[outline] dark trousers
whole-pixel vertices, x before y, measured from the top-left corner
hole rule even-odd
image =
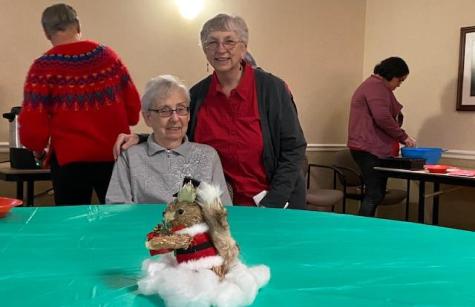
[[[83,162],[69,163],[60,167],[54,154],[51,159],[51,175],[53,184],[55,201],[56,205],[68,205],[91,204],[93,190],[95,191],[100,203],[104,204],[107,190],[112,173],[114,162]]]
[[[361,171],[365,187],[365,195],[359,211],[359,215],[366,216],[374,216],[377,207],[382,201],[385,195],[387,183],[387,177],[374,170],[373,168],[380,165],[380,161],[378,157],[368,152],[362,151],[350,150],[353,158],[359,167]]]

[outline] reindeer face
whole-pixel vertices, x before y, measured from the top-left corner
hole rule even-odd
[[[169,204],[165,210],[164,215],[164,223],[165,227],[169,229],[180,226],[189,227],[196,224],[201,223],[204,221],[201,207],[195,203],[184,202],[174,201]]]

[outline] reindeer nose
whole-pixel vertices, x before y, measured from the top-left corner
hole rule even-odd
[[[169,211],[165,213],[164,218],[165,222],[169,222],[173,220],[175,215],[174,212],[171,212]]]

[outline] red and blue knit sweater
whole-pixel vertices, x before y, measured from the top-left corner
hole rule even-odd
[[[24,100],[19,118],[21,143],[31,150],[41,151],[50,143],[50,152],[54,152],[60,165],[75,162],[86,162],[113,161],[112,147],[119,133],[130,133],[129,126],[138,123],[140,108],[140,98],[126,68],[117,55],[112,49],[91,41],[79,41],[53,47],[33,63],[26,78],[24,89]]]

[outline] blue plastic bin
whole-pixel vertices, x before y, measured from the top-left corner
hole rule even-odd
[[[424,164],[438,164],[439,161],[441,157],[443,150],[442,148],[434,147],[402,147],[401,150],[402,157],[409,158],[421,158],[426,160]]]

